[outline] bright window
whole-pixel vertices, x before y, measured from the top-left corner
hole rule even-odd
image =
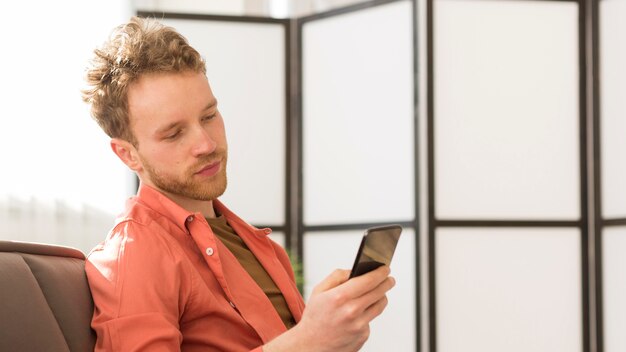
[[[107,137],[90,117],[87,105],[82,102],[80,91],[84,86],[83,76],[86,65],[94,49],[104,41],[113,27],[127,20],[131,12],[130,2],[123,0],[82,2],[69,0],[51,1],[12,2],[0,23],[2,50],[0,61],[3,73],[0,82],[2,129],[0,144],[2,171],[0,175],[0,239],[35,241],[73,246],[86,251],[105,236],[115,215],[120,211],[131,188],[132,175],[110,150]]]

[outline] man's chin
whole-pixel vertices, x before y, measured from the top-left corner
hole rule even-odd
[[[208,201],[216,199],[224,194],[226,189],[226,180],[222,184],[218,185],[212,185],[209,187],[203,187],[194,191],[195,192],[190,192],[189,197],[198,200]]]
[[[210,201],[216,199],[225,193],[227,185],[226,174],[217,175],[213,180],[204,182],[196,180],[189,182],[177,182],[177,180],[164,178],[155,177],[152,174],[151,183],[158,189],[173,196],[202,201]],[[193,180],[193,176],[189,176],[187,180]]]

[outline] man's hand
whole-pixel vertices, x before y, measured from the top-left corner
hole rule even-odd
[[[383,311],[387,304],[386,292],[390,290],[395,284],[395,280],[389,276],[389,266],[383,266],[364,275],[348,280],[350,272],[346,270],[337,270],[316,286],[308,302],[300,322],[293,328],[269,343],[263,347],[265,352],[294,351],[314,351],[318,352],[333,351],[357,351],[365,343],[369,336],[369,323]]]

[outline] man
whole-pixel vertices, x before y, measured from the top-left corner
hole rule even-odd
[[[107,43],[97,50],[87,73],[88,88],[83,91],[83,99],[90,104],[93,117],[110,137],[112,151],[139,177],[141,184],[137,195],[128,201],[127,208],[105,240],[88,255],[86,270],[95,305],[92,325],[97,334],[97,351],[357,351],[369,336],[369,322],[383,311],[387,302],[385,294],[395,284],[387,266],[349,281],[347,270],[337,270],[316,286],[306,307],[295,285],[293,272],[285,251],[267,237],[270,229],[256,229],[239,218],[217,199],[226,189],[227,145],[222,117],[207,79],[204,61],[179,33],[153,20],[132,18],[129,22],[116,28]]]

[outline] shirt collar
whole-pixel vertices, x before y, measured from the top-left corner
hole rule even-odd
[[[137,193],[136,201],[147,205],[154,210],[171,220],[183,231],[187,232],[186,222],[194,218],[203,218],[203,215],[199,213],[194,213],[183,208],[156,189],[148,185],[141,184]],[[229,223],[236,231],[240,228],[246,228],[258,235],[267,236],[272,232],[270,228],[258,229],[244,221],[231,211],[219,200],[216,199],[212,201],[214,209],[219,213],[225,216]]]
[[[143,184],[141,184],[137,193],[136,201],[140,202],[174,222],[182,231],[186,231],[185,223],[189,218],[194,216],[195,214],[183,208],[156,189],[150,186]]]

